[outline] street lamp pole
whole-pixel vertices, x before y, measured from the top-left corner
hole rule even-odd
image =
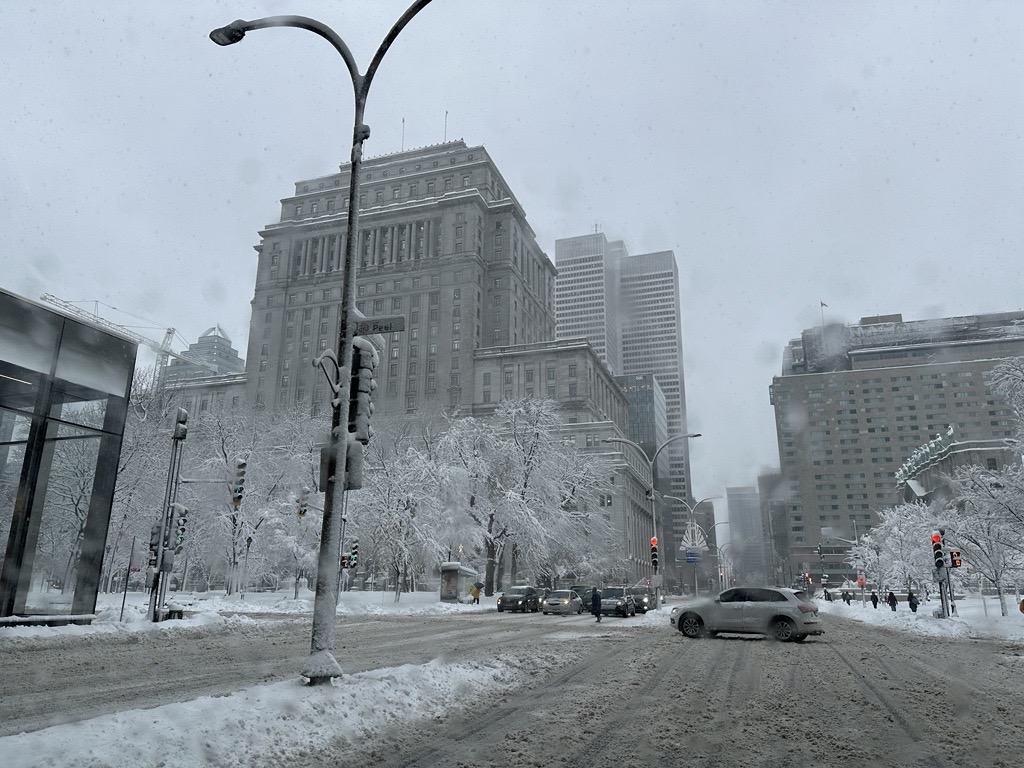
[[[701,437],[701,433],[688,433],[671,437],[657,447],[652,456],[648,457],[643,448],[635,442],[626,438],[611,437],[602,439],[603,443],[624,443],[633,447],[647,460],[649,471],[650,493],[649,491],[653,529],[653,538],[658,540],[658,529],[655,496],[655,463],[660,452],[670,444],[684,439]],[[660,608],[660,584],[655,579],[655,597],[656,606]],[[658,565],[653,565],[654,576],[658,576]]]
[[[326,39],[342,57],[352,81],[355,107],[350,162],[349,195],[343,270],[344,289],[339,320],[336,380],[331,382],[333,393],[331,429],[327,451],[327,481],[314,603],[311,652],[301,672],[311,685],[327,683],[343,674],[333,652],[341,547],[341,511],[335,508],[339,490],[343,491],[344,460],[347,438],[342,420],[342,407],[347,411],[353,356],[355,285],[355,250],[358,221],[358,196],[363,143],[370,135],[369,127],[363,122],[366,99],[372,80],[383,57],[401,31],[431,0],[415,0],[389,31],[377,49],[364,75],[360,73],[351,51],[338,34],[322,23],[308,17],[287,15],[267,17],[250,21],[237,20],[210,33],[211,41],[223,46],[240,42],[248,31],[276,27],[294,27],[312,32]],[[340,462],[343,473],[337,472]]]

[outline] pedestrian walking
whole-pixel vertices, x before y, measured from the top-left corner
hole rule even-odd
[[[870,596],[870,600],[873,606],[873,608],[877,609],[879,600],[877,594],[873,591]]]
[[[893,592],[889,590],[886,601],[894,613],[896,610],[898,600]]]
[[[919,605],[919,602],[917,597],[912,591],[908,591],[908,604],[912,613],[916,613]]]
[[[479,587],[474,586],[471,593],[472,595],[472,604],[479,604],[479,599],[481,591]]]
[[[596,586],[592,589],[591,602],[591,607],[592,611],[596,617],[596,622],[600,624],[601,618],[601,596],[599,591]]]
[[[849,606],[851,603],[851,595],[848,590],[844,590],[841,594],[841,599]]]

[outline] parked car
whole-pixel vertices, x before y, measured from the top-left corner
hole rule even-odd
[[[720,633],[742,633],[765,634],[777,640],[802,642],[810,635],[820,635],[823,631],[816,606],[805,592],[779,587],[739,587],[726,590],[715,597],[673,607],[669,617],[671,624],[689,638],[712,637]]]
[[[655,610],[658,606],[654,590],[646,586],[640,586],[638,587],[632,587],[628,590],[634,599],[636,611],[644,614],[649,610]]]
[[[511,611],[524,612],[528,611],[537,612],[540,608],[540,598],[536,588],[529,586],[514,586],[504,591],[497,599],[497,608],[498,612]]]
[[[601,590],[601,615],[616,615],[624,617],[635,616],[636,612],[636,605],[633,596],[627,587],[607,587]]]
[[[567,614],[579,614],[583,612],[583,602],[579,595],[575,592],[570,590],[557,590],[549,593],[542,603],[542,612],[546,615],[550,613]]]
[[[592,590],[594,589],[594,585],[588,585],[578,584],[569,586],[569,590],[576,592],[583,602],[584,611],[591,612],[592,610]]]

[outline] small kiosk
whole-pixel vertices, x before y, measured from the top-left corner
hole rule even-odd
[[[478,572],[474,569],[459,562],[446,562],[440,564],[440,602],[457,603],[469,590],[471,586],[478,576]]]

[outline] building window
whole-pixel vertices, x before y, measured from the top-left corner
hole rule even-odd
[[[303,211],[303,205],[296,205],[294,211],[294,218],[301,218]]]
[[[556,369],[553,367],[549,367],[547,370],[547,381],[554,381],[556,377]]]
[[[577,373],[576,372],[576,365],[572,364],[568,366],[568,376],[571,377],[576,377]]]
[[[450,376],[450,386],[455,387],[459,386],[459,373],[451,373]]]

